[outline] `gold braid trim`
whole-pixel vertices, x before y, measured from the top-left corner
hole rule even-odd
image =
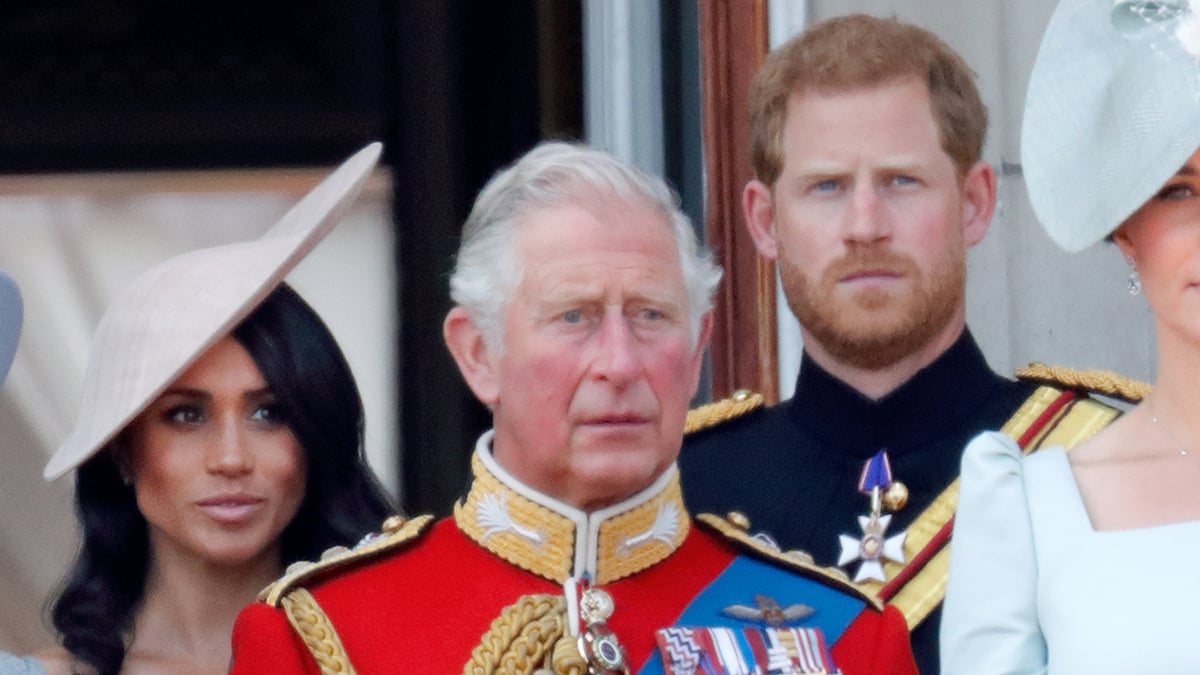
[[[1148,396],[1152,388],[1150,384],[1125,377],[1110,371],[1098,370],[1077,370],[1069,368],[1053,366],[1035,362],[1024,368],[1018,369],[1016,376],[1020,379],[1060,385],[1068,388],[1081,389],[1124,400],[1130,402],[1138,402]]]
[[[281,603],[289,621],[303,641],[324,675],[356,675],[343,646],[327,615],[323,612],[313,596],[304,588],[296,588],[282,598]]]
[[[554,673],[564,675],[586,675],[588,666],[580,653],[578,644],[576,639],[572,639],[569,634],[565,634],[556,641],[551,658]]]
[[[729,398],[703,405],[691,410],[687,414],[685,425],[685,434],[705,429],[746,414],[763,406],[764,400],[763,395],[742,389],[735,391]]]
[[[581,675],[586,674],[586,665],[566,626],[566,600],[560,595],[539,594],[523,596],[503,610],[493,622],[463,668],[463,675],[492,675],[496,673],[528,674],[544,667],[549,655],[554,673]]]
[[[381,533],[373,539],[354,548],[334,547],[323,552],[320,562],[298,561],[288,566],[285,575],[260,591],[257,600],[278,608],[280,599],[299,586],[333,571],[375,558],[412,541],[425,532],[434,519],[432,515],[423,515],[408,519],[398,516],[389,517],[383,524]]]
[[[485,468],[477,454],[473,454],[471,462],[474,479],[466,497],[456,502],[454,506],[455,522],[461,531],[480,545],[513,565],[548,579],[561,581],[570,576],[575,544],[575,526],[574,521],[521,495],[506,485]],[[487,501],[502,503],[512,521],[536,532],[539,539],[532,540],[513,530],[496,532],[482,522],[479,514]]]
[[[663,560],[682,545],[691,528],[689,515],[684,505],[677,471],[674,477],[658,495],[641,505],[608,519],[600,525],[597,541],[598,555],[597,573],[594,584],[606,584],[633,575],[654,565]],[[659,516],[673,512],[674,530],[670,540],[651,539],[629,544],[631,538],[653,531],[657,531]]]

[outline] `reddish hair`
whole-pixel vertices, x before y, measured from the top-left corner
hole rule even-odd
[[[896,20],[853,14],[818,23],[771,52],[753,78],[749,94],[751,159],[757,179],[770,186],[775,183],[783,169],[783,137],[789,97],[809,91],[832,93],[886,84],[912,77],[926,83],[943,150],[953,160],[961,177],[980,159],[987,126],[987,112],[976,87],[973,73],[957,53],[931,32]]]

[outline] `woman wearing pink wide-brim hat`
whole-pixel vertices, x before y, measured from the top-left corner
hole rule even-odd
[[[381,149],[374,143],[350,158],[257,240],[194,251],[169,259],[141,275],[112,301],[98,325],[88,360],[80,411],[70,435],[52,456],[44,472],[50,481],[74,471],[77,512],[83,536],[79,552],[52,606],[52,618],[61,646],[21,660],[0,653],[0,672],[128,674],[144,672],[225,673],[231,658],[229,639],[236,613],[293,561],[314,559],[331,546],[349,546],[378,527],[393,509],[366,464],[362,453],[363,407],[352,374],[334,338],[315,312],[282,279],[335,225],[376,164]]]

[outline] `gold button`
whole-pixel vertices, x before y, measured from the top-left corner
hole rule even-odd
[[[851,583],[850,577],[842,570],[836,567],[824,567],[824,571],[829,575],[847,583]]]
[[[314,564],[309,561],[304,561],[302,560],[289,564],[284,573],[288,575],[299,573],[311,568]]]
[[[750,522],[748,517],[744,513],[737,511],[732,511],[727,514],[726,519],[729,523],[738,528],[744,530],[748,530],[750,527]]]
[[[347,547],[339,545],[327,549],[321,554],[320,559],[324,561],[347,552],[350,550]]]
[[[399,530],[404,524],[406,520],[402,515],[394,515],[387,518],[382,525],[382,531],[385,533],[392,534]]]
[[[794,549],[786,552],[786,555],[791,558],[807,565],[814,565],[814,558],[807,552],[802,550]]]
[[[893,481],[883,494],[882,499],[882,504],[888,511],[895,512],[904,507],[907,502],[909,494],[906,485],[899,481]]]

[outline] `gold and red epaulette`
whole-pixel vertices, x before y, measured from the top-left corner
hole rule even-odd
[[[1018,379],[1040,385],[1015,412],[1001,430],[1017,441],[1026,453],[1045,447],[1060,446],[1068,450],[1096,433],[1119,415],[1121,411],[1088,395],[1096,394],[1132,402],[1142,399],[1151,389],[1148,385],[1105,371],[1081,371],[1035,363],[1017,372]],[[918,517],[906,530],[905,551],[906,565],[887,561],[884,567],[889,581],[883,583],[868,581],[861,584],[862,588],[901,610],[911,629],[923,621],[943,600],[948,575],[950,538],[960,485],[956,478]]]
[[[287,619],[318,665],[322,673],[340,673],[344,675],[355,675],[355,670],[335,628],[312,594],[304,587],[304,583],[373,559],[417,539],[434,519],[430,514],[409,519],[396,515],[385,520],[378,534],[370,535],[354,547],[335,546],[323,552],[318,562],[299,561],[290,565],[284,575],[259,593],[258,600],[283,611]]]
[[[695,520],[720,535],[738,549],[760,558],[764,558],[810,579],[817,581],[858,599],[876,610],[882,609],[883,603],[873,595],[853,583],[843,571],[835,567],[822,567],[815,564],[811,556],[805,552],[797,550],[783,551],[749,533],[750,523],[744,514],[733,512],[722,518],[713,514],[704,513],[696,515]]]
[[[742,389],[734,392],[730,397],[700,406],[687,412],[684,433],[687,434],[702,430],[739,417],[763,407],[764,401],[763,395]]]
[[[407,519],[396,514],[383,522],[380,534],[370,536],[354,547],[336,546],[323,552],[319,561],[298,561],[289,565],[284,575],[261,591],[257,600],[278,608],[285,596],[294,589],[309,581],[326,576],[335,570],[340,570],[375,558],[400,546],[416,540],[434,519],[433,515],[424,515]]]
[[[1079,370],[1034,362],[1023,368],[1017,370],[1017,376],[1020,380],[1107,396],[1133,403],[1143,400],[1150,392],[1152,388],[1150,384],[1132,379],[1107,370]]]
[[[1027,402],[1002,430],[1018,441],[1023,450],[1028,453],[1042,447],[1060,446],[1068,450],[1096,433],[1119,415],[1119,410],[1089,395],[1098,395],[1131,403],[1141,401],[1152,390],[1149,384],[1124,377],[1110,371],[1096,370],[1080,370],[1035,363],[1017,371],[1017,379],[1040,385]]]

